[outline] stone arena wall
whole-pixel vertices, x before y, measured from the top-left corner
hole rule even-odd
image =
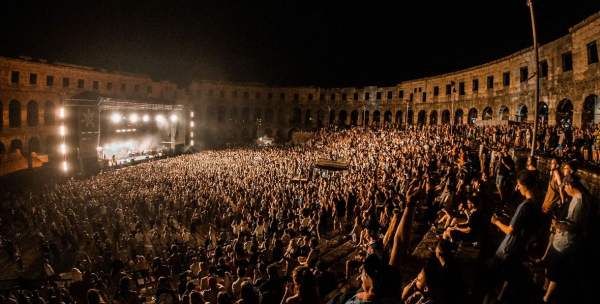
[[[273,135],[289,139],[291,132],[326,125],[368,125],[375,122],[414,123],[432,124],[453,123],[471,123],[484,120],[491,124],[498,124],[505,120],[533,123],[535,79],[534,53],[532,47],[489,63],[456,72],[403,82],[393,87],[333,88],[307,87],[276,87],[257,84],[206,82],[193,83],[189,88],[190,100],[199,120],[204,122],[199,125],[202,134],[212,140],[216,137],[227,140]],[[590,123],[590,118],[584,118],[584,104],[587,98],[596,110],[600,104],[600,63],[594,60],[598,55],[597,43],[600,38],[600,12],[571,28],[568,35],[540,47],[540,64],[546,71],[540,71],[540,119],[544,123],[554,124],[562,119],[568,119],[571,125],[578,126]],[[599,123],[600,112],[591,113],[592,122]],[[489,88],[488,77],[493,77]],[[572,57],[572,68],[568,63]]]
[[[16,148],[29,152],[52,153],[58,120],[56,111],[64,100],[91,92],[104,96],[133,100],[163,99],[189,104],[194,114],[194,126],[190,128],[197,146],[211,147],[267,135],[280,140],[289,140],[294,131],[309,131],[325,125],[358,125],[388,122],[392,123],[453,124],[481,123],[500,124],[506,121],[533,122],[535,81],[533,48],[528,48],[495,61],[463,70],[436,76],[406,81],[391,87],[374,86],[337,88],[303,87],[279,87],[253,83],[233,83],[198,81],[183,89],[168,81],[154,82],[149,76],[103,70],[61,63],[49,63],[42,60],[34,61],[30,58],[13,59],[0,57],[0,106],[1,111],[0,153]],[[600,12],[571,28],[568,35],[540,47],[541,76],[540,83],[540,120],[544,123],[566,122],[577,127],[600,122],[600,67],[597,44],[600,37]],[[19,101],[21,126],[11,126],[10,103],[14,100]],[[32,116],[38,116],[37,123],[28,124],[28,104],[33,100],[39,109]],[[53,86],[46,85],[47,76],[54,76]],[[30,84],[32,73],[37,75],[36,84]],[[54,115],[45,114],[46,103]],[[46,123],[46,117],[54,117],[54,123]],[[63,82],[66,77],[70,80],[66,88]],[[79,87],[79,79],[84,80],[83,87]],[[15,83],[14,72],[19,74]]]
[[[185,103],[185,91],[169,81],[153,81],[149,76],[120,72],[62,63],[49,63],[45,60],[35,61],[31,58],[23,57],[16,59],[0,57],[0,154],[19,148],[25,156],[32,152],[51,155],[57,153],[58,145],[61,138],[58,134],[60,122],[59,109],[66,99],[88,99],[100,96],[119,99],[146,101],[150,100]]]

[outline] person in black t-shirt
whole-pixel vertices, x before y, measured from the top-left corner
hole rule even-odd
[[[469,242],[476,241],[482,229],[483,223],[483,214],[479,207],[479,202],[478,197],[472,196],[467,199],[467,210],[465,210],[466,219],[457,218],[453,219],[452,224],[446,230],[443,235],[443,239],[452,242],[456,242],[465,241]]]
[[[344,233],[343,232],[345,228],[346,212],[346,202],[342,196],[338,193],[335,199],[334,198],[335,210],[335,223],[334,228],[340,230],[340,233]]]

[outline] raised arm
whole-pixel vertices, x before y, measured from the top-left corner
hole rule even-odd
[[[422,185],[410,185],[407,195],[406,197],[407,203],[406,207],[395,234],[389,264],[397,268],[401,265],[410,243],[410,234],[414,213],[418,199],[423,195]]]

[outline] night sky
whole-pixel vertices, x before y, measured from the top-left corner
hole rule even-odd
[[[113,1],[71,0],[48,1],[4,0],[0,8],[0,55],[14,57],[21,55],[115,70],[148,74],[156,80],[170,80],[186,86],[192,79],[261,83],[276,85],[335,87],[391,86],[407,80],[449,72],[496,60],[532,45],[531,23],[526,0],[474,0],[360,1],[223,1],[178,1],[123,0]],[[569,27],[600,11],[600,0],[537,0],[535,4],[539,41],[542,45],[567,34]]]

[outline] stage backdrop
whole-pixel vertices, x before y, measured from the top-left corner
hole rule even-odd
[[[80,159],[92,158],[93,157],[97,159],[98,155],[97,150],[99,131],[99,111],[97,106],[78,106],[77,109],[79,140],[79,155]]]

